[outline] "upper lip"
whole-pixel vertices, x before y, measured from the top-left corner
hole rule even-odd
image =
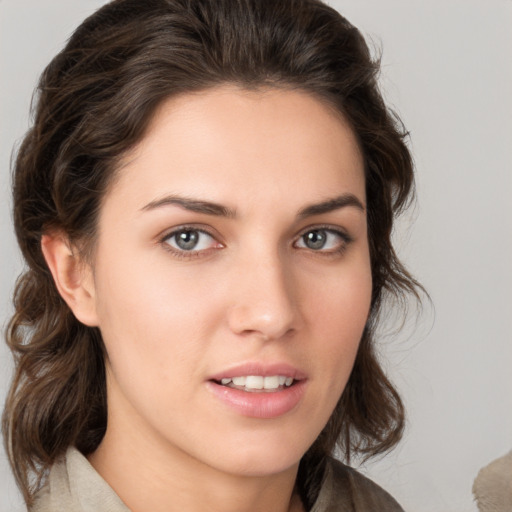
[[[290,377],[296,380],[302,380],[306,378],[306,374],[302,371],[291,365],[286,363],[271,363],[267,364],[259,362],[250,362],[231,367],[211,376],[207,380],[220,381],[225,378],[231,378],[243,376],[261,376],[265,377],[270,376],[279,376]]]

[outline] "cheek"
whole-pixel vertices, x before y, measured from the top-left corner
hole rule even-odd
[[[132,254],[129,262],[117,257],[115,264],[107,259],[98,269],[98,299],[100,327],[108,356],[109,377],[109,402],[111,411],[135,411],[155,425],[170,421],[171,412],[185,407],[187,403],[194,403],[193,386],[187,387],[183,383],[199,380],[203,369],[201,356],[207,349],[205,332],[212,323],[208,317],[207,294],[197,294],[195,288],[191,288],[188,278],[166,272],[159,260],[139,265]],[[169,392],[180,388],[180,393]]]
[[[309,304],[304,308],[308,318],[308,323],[316,332],[314,339],[318,340],[317,357],[323,364],[326,369],[338,375],[344,383],[348,379],[368,317],[371,302],[372,284],[370,266],[363,261],[361,265],[339,272],[335,279],[324,281],[322,286],[318,286],[314,293],[310,294]]]
[[[315,418],[313,431],[317,435],[326,425],[336,406],[350,377],[360,342],[368,317],[371,299],[372,284],[370,267],[363,258],[361,265],[349,266],[339,270],[329,279],[321,280],[308,296],[310,299],[303,310],[307,312],[306,323],[311,330],[306,339],[306,349],[313,368],[310,384],[315,400],[310,404],[309,417]]]
[[[328,331],[355,332],[362,331],[368,316],[371,301],[372,285],[371,273],[369,265],[359,265],[354,268],[343,269],[330,278],[316,283],[309,283],[308,305],[304,308],[311,320]]]
[[[170,364],[186,358],[189,352],[193,349],[190,344],[183,341],[187,338],[198,338],[200,326],[196,320],[200,314],[204,319],[204,294],[195,293],[188,280],[177,275],[171,275],[158,258],[146,258],[139,262],[133,254],[128,258],[112,250],[104,250],[104,257],[98,260],[96,284],[96,299],[99,322],[104,341],[112,363],[119,361],[131,371],[135,367],[154,365],[152,369],[169,368]]]

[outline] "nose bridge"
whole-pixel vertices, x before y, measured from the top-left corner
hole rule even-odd
[[[233,285],[236,292],[229,316],[230,328],[237,333],[251,333],[258,334],[266,339],[273,339],[281,337],[294,328],[297,318],[296,301],[291,270],[277,248],[265,249],[260,249],[244,256],[239,259]]]

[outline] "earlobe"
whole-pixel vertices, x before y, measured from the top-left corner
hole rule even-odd
[[[68,305],[77,319],[84,324],[90,326],[98,326],[96,310],[94,283],[90,266],[82,262],[72,247],[67,237],[61,233],[43,234],[41,241],[41,246],[44,257],[53,277],[56,288],[63,299]]]

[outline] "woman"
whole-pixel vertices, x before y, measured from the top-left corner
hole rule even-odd
[[[413,191],[412,164],[400,123],[387,111],[375,83],[377,69],[359,32],[334,10],[317,1],[195,0],[119,0],[107,4],[78,28],[63,51],[51,62],[41,78],[34,124],[19,150],[14,173],[14,218],[18,240],[28,266],[15,291],[16,310],[6,336],[16,358],[16,373],[6,405],[3,426],[12,468],[31,510],[219,510],[254,511],[401,510],[397,502],[375,484],[330,457],[337,445],[347,460],[357,454],[369,457],[390,449],[399,441],[404,421],[403,405],[376,360],[374,333],[383,298],[390,293],[400,297],[418,286],[397,260],[390,239],[393,219],[406,205]]]

